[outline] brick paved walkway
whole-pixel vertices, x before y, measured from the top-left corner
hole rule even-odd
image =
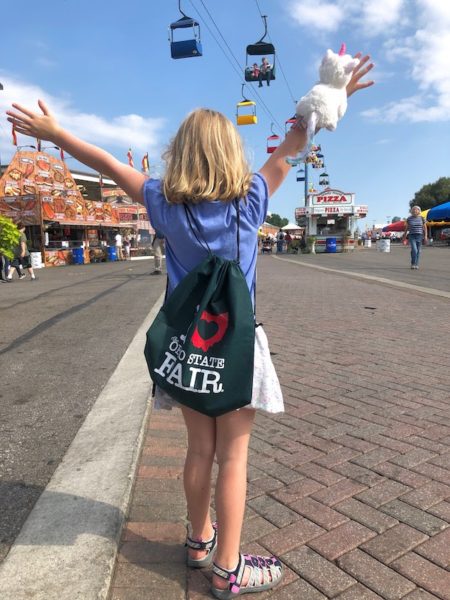
[[[259,261],[258,320],[263,320],[285,395],[286,413],[280,416],[258,416],[251,443],[247,508],[242,542],[244,550],[279,554],[287,568],[283,586],[257,597],[278,600],[374,600],[380,598],[387,600],[450,600],[450,300],[357,280],[278,261],[266,256]],[[186,510],[183,497],[181,475],[186,438],[180,413],[151,414],[127,526],[123,534],[110,600],[172,600],[209,598],[208,572],[188,571],[185,567]]]

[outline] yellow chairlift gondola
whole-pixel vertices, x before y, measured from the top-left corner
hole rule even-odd
[[[182,15],[182,18],[170,24],[169,29],[169,38],[171,53],[171,57],[174,59],[197,57],[202,56],[202,47],[200,35],[200,26],[198,22],[185,14],[181,9],[181,0],[178,1],[179,10]],[[181,29],[192,29],[193,33],[193,38],[184,40],[174,41],[174,31]]]
[[[267,153],[272,154],[280,144],[280,136],[274,133],[273,128],[273,123],[271,123],[271,134],[267,139]]]
[[[236,113],[237,125],[246,125],[257,124],[256,105],[254,101],[249,100],[245,97],[243,93],[243,89],[245,84],[242,84],[242,92],[243,100],[237,103]]]
[[[246,49],[246,57],[245,80],[249,82],[258,82],[260,87],[262,87],[262,82],[266,81],[267,85],[270,85],[270,81],[275,80],[275,48],[273,44],[263,41],[267,34],[267,16],[262,14],[262,19],[264,20],[265,32],[259,41],[253,44],[249,44]],[[255,57],[262,57],[257,60],[255,62]]]

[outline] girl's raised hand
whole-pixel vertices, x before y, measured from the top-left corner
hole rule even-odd
[[[360,61],[353,71],[352,77],[347,87],[347,97],[349,97],[355,92],[364,89],[373,85],[375,81],[371,80],[362,82],[359,81],[374,67],[373,63],[366,64],[370,61],[370,56],[366,54],[363,58],[360,52],[356,54],[354,58],[359,58]]]
[[[38,104],[43,114],[35,113],[18,104],[13,103],[12,106],[15,110],[5,111],[8,116],[8,121],[13,124],[15,131],[42,140],[50,141],[56,143],[60,129],[59,125],[42,100],[38,100]]]

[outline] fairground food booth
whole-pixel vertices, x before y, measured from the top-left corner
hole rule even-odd
[[[296,221],[306,227],[306,237],[312,236],[316,237],[315,252],[340,252],[344,250],[351,250],[355,247],[354,236],[357,220],[366,217],[368,210],[368,206],[355,206],[355,194],[328,188],[316,193],[312,193],[307,196],[307,202],[305,207],[300,207],[295,210]]]
[[[103,188],[102,193],[102,198],[113,206],[118,215],[120,225],[127,228],[127,232],[136,243],[132,245],[131,251],[133,255],[138,248],[143,248],[151,243],[155,232],[149,220],[146,208],[142,204],[134,203],[130,197],[120,188],[116,186],[108,189]]]
[[[0,180],[0,213],[10,218],[15,222],[23,222],[26,226],[26,233],[32,250],[40,254],[45,266],[57,266],[107,258],[117,231],[127,234],[136,230],[139,224],[147,230],[152,230],[148,221],[144,224],[145,215],[140,215],[138,208],[127,206],[126,216],[122,216],[114,204],[107,201],[101,201],[85,198],[80,190],[85,186],[78,185],[65,162],[45,152],[33,151],[17,151]],[[129,216],[129,210],[136,212]]]

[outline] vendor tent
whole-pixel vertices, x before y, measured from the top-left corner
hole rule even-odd
[[[391,223],[382,228],[382,232],[403,232],[405,228],[405,221],[396,221],[398,222]]]
[[[427,217],[427,221],[432,221],[436,222],[437,221],[450,222],[450,201],[445,203],[441,204],[432,208],[428,212]]]
[[[282,228],[283,231],[287,231],[303,229],[296,224],[292,223],[289,223],[283,227]]]
[[[392,223],[391,223],[382,228],[382,232],[403,232],[405,228],[405,226],[406,220],[403,220]],[[424,209],[426,210],[421,211],[421,216],[426,219],[429,212],[429,209]],[[432,224],[427,222],[427,226]]]

